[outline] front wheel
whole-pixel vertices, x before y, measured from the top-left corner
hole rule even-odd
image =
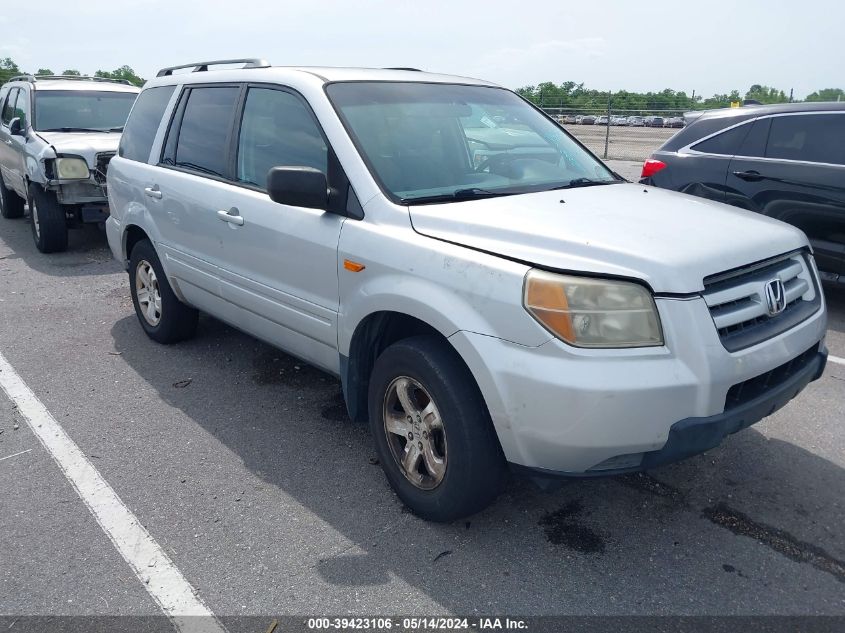
[[[496,498],[503,483],[506,470],[504,457],[483,398],[470,372],[450,344],[435,336],[417,336],[394,343],[377,358],[371,375],[368,401],[371,430],[382,467],[390,484],[403,502],[415,513],[425,519],[444,522],[470,515],[484,508]]]
[[[151,242],[145,239],[138,242],[131,251],[129,269],[131,296],[138,320],[148,336],[159,343],[168,344],[191,338],[196,330],[198,318],[197,310],[186,305],[177,298],[168,281],[156,252]]]
[[[30,188],[29,206],[30,210],[32,234],[37,248],[43,253],[52,253],[66,250],[68,242],[68,232],[65,212],[53,193],[46,191],[37,184],[32,184]]]

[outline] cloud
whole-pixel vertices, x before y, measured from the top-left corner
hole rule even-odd
[[[602,57],[606,50],[606,40],[601,37],[587,37],[568,40],[549,40],[530,44],[526,47],[508,47],[494,50],[481,57],[476,66],[479,74],[502,73],[508,73],[519,70],[528,75],[532,69],[560,64],[564,62],[592,60]]]

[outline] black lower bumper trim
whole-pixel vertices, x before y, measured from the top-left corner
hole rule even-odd
[[[824,349],[817,352],[814,358],[785,380],[754,399],[749,400],[723,413],[707,417],[694,417],[681,420],[671,426],[667,442],[661,449],[644,453],[639,467],[610,470],[590,471],[579,473],[572,473],[512,465],[515,470],[537,477],[573,477],[578,478],[607,476],[649,469],[675,462],[709,450],[719,445],[725,437],[748,427],[773,413],[784,406],[810,383],[822,376],[827,360],[828,352]]]

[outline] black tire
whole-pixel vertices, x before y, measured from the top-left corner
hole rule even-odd
[[[6,188],[0,173],[0,216],[7,219],[14,219],[24,217],[25,201],[15,192]]]
[[[371,430],[381,465],[390,484],[402,501],[418,516],[431,521],[446,522],[470,515],[483,509],[496,498],[504,482],[506,471],[506,463],[485,403],[477,385],[461,358],[449,344],[436,336],[426,335],[401,340],[387,348],[376,360],[370,379],[368,404]],[[422,388],[414,392],[422,405],[432,400],[442,422],[441,448],[435,450],[443,459],[445,471],[438,483],[436,477],[429,477],[427,489],[411,481],[400,464],[398,454],[407,455],[410,439],[400,451],[403,434],[387,432],[385,422],[385,408],[395,412],[399,410],[390,406],[394,385],[406,377]],[[434,443],[432,428],[411,424],[409,436],[414,440],[425,438]],[[430,472],[422,455],[414,477],[421,471]],[[406,414],[402,405],[399,419]]]
[[[68,242],[68,231],[65,211],[58,202],[54,194],[46,191],[36,183],[30,186],[30,195],[29,199],[32,235],[38,250],[44,253],[52,253],[66,251]]]
[[[131,252],[129,264],[130,292],[137,317],[143,329],[150,338],[162,344],[169,344],[188,339],[194,336],[197,327],[198,311],[180,301],[173,292],[153,245],[149,240],[145,239],[136,243]],[[145,297],[139,279],[139,268],[143,268],[151,282],[151,286],[159,293],[158,310],[153,309],[154,317],[148,320],[150,300],[144,301]],[[154,274],[151,278],[149,272],[150,267]],[[139,301],[139,291],[142,295]]]

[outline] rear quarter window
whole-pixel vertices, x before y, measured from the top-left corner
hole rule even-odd
[[[705,153],[731,156],[737,154],[751,127],[749,124],[744,124],[731,128],[710,138],[692,146],[691,149]]]
[[[148,161],[156,133],[167,105],[176,86],[160,86],[146,89],[140,93],[130,114],[122,135],[119,148],[119,156],[144,163]]]

